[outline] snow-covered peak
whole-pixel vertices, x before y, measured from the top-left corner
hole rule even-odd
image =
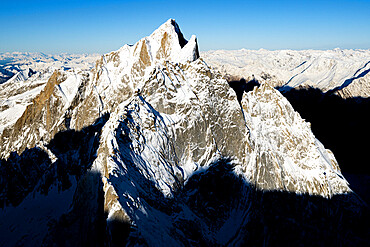
[[[175,53],[179,53],[184,46],[188,43],[184,37],[178,25],[174,19],[169,19],[150,35],[147,39],[150,42],[153,54],[157,54],[156,58],[163,58],[165,59],[174,58]]]
[[[157,29],[149,36],[139,40],[136,44],[131,47],[126,45],[120,49],[120,54],[127,58],[124,60],[130,60],[129,56],[125,56],[129,47],[131,50],[130,55],[134,56],[130,59],[141,59],[145,65],[152,65],[159,62],[168,61],[184,63],[188,61],[191,62],[197,59],[199,55],[198,47],[196,38],[193,34],[189,42],[184,37],[178,25],[174,19],[169,19]]]

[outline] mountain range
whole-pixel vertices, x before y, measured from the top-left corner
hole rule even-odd
[[[33,74],[38,72],[43,73],[47,72],[48,70],[52,72],[56,69],[67,70],[72,69],[70,68],[85,70],[89,70],[94,67],[95,61],[102,55],[96,54],[56,54],[54,55],[37,52],[32,53],[28,52],[7,52],[5,53],[0,53],[0,84],[12,79],[14,81],[24,81]]]
[[[232,80],[244,78],[247,80],[254,78],[260,81],[267,81],[270,85],[288,90],[291,88],[300,88],[311,87],[319,89],[324,92],[330,91],[344,98],[357,97],[370,97],[370,50],[344,50],[337,48],[332,50],[281,50],[271,51],[262,49],[258,50],[219,50],[202,52],[202,57],[207,61],[209,65],[219,70],[227,78]]]
[[[368,206],[347,181],[333,152],[326,148],[312,132],[310,123],[306,122],[279,90],[267,80],[259,80],[258,85],[240,93],[231,87],[224,74],[211,65],[204,54],[199,52],[196,35],[186,40],[175,20],[170,19],[151,34],[132,45],[125,45],[117,50],[101,56],[92,68],[90,62],[93,57],[83,56],[59,66],[49,66],[44,70],[29,67],[28,75],[19,80],[9,79],[0,84],[0,185],[0,246],[166,246],[268,246],[295,245],[342,246],[367,245],[369,241],[369,215]]]

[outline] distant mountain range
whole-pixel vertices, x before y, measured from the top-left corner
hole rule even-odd
[[[68,70],[72,68],[77,69],[85,70],[89,70],[95,65],[95,61],[102,55],[96,54],[59,54],[53,55],[36,52],[35,53],[23,52],[14,52],[10,53],[9,52],[5,53],[0,53],[0,84],[12,78],[15,80],[26,80],[29,76],[29,71],[37,72],[41,72],[50,69],[57,69]]]
[[[202,52],[201,55],[209,65],[217,69],[229,79],[238,80],[242,78],[249,79],[255,78],[259,81],[265,81],[275,87],[281,87],[282,90],[288,90],[291,88],[311,87],[319,89],[324,92],[332,91],[344,98],[357,97],[370,97],[370,50],[343,50],[336,48],[337,49],[324,51],[318,50],[284,50],[270,51],[262,49],[260,50],[219,50]]]

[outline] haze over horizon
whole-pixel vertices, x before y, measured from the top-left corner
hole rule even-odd
[[[270,50],[291,49],[295,50],[310,49],[319,49],[324,50],[338,47],[344,49],[370,49],[370,14],[370,1],[279,1],[194,1],[180,2],[158,1],[118,1],[114,0],[104,1],[76,1],[72,0],[60,1],[53,1],[37,0],[35,1],[2,1],[0,20],[4,23],[0,37],[0,52],[11,52],[18,51],[22,52],[67,53],[104,53],[118,49],[125,44],[133,44],[142,37],[146,36],[170,18],[174,18],[180,26],[181,30],[188,40],[193,33],[198,37],[200,51],[223,49],[228,50],[242,49],[266,49]]]

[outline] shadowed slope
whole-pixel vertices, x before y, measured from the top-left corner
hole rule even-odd
[[[104,195],[100,173],[91,171],[92,164],[96,157],[99,145],[101,129],[109,117],[109,113],[100,118],[92,125],[84,128],[80,131],[70,130],[57,133],[46,147],[53,152],[53,163],[50,159],[47,152],[37,147],[24,151],[20,156],[13,152],[9,159],[0,161],[1,180],[1,198],[3,207],[0,211],[0,237],[2,246],[33,246],[37,245],[50,246],[102,246],[104,242],[105,230],[104,203]]]
[[[143,229],[150,226],[154,222],[158,223],[159,231],[153,229],[158,239],[180,246],[280,246],[284,245],[293,246],[342,246],[365,245],[369,240],[367,233],[369,229],[366,223],[369,219],[368,209],[353,193],[337,195],[330,199],[306,194],[300,195],[294,193],[275,191],[260,191],[233,172],[233,165],[230,159],[222,158],[210,165],[208,170],[196,174],[189,178],[186,184],[176,191],[173,198],[165,198],[161,192],[156,188],[154,183],[146,179],[132,166],[128,166],[128,172],[137,174],[133,187],[125,187],[126,190],[135,190],[139,187],[143,189],[140,197],[144,207],[133,212],[126,208],[129,214],[138,215],[134,221],[128,238],[124,237],[123,232],[117,232],[112,236],[116,239],[115,246],[136,245],[152,245],[146,233]],[[127,198],[120,198],[122,206],[131,201]],[[171,239],[167,235],[167,226],[170,226]],[[115,224],[126,225],[123,221],[115,220]]]
[[[338,161],[343,172],[356,173],[361,173],[370,174],[370,167],[367,161],[367,145],[365,144],[370,138],[370,133],[369,129],[370,123],[368,116],[370,109],[370,99],[357,97],[355,98],[344,99],[336,95],[327,93],[322,93],[321,90],[312,88],[300,89],[289,88],[289,90],[283,90],[283,94],[301,115],[305,119],[311,123],[312,130],[317,137],[325,146],[333,151]]]

